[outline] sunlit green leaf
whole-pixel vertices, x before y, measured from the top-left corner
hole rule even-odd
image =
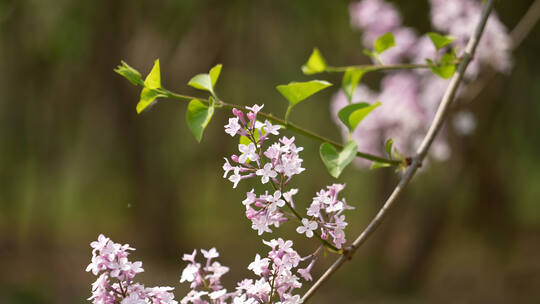
[[[379,102],[374,103],[376,104],[372,104],[361,102],[363,103],[357,103],[348,105],[343,108],[338,112],[338,116],[341,121],[345,124],[351,133],[352,133],[360,122],[372,111],[376,108],[382,104]]]
[[[117,66],[117,68],[113,70],[120,75],[121,75],[131,82],[132,84],[137,85],[143,85],[143,83],[141,75],[138,71],[130,66],[125,62],[121,60],[121,65]]]
[[[456,69],[455,60],[456,60],[455,55],[453,52],[451,53],[447,53],[442,56],[440,62],[431,67],[432,72],[437,75],[441,77],[446,79],[452,76]],[[433,64],[431,60],[428,60],[428,63]]]
[[[291,82],[286,85],[278,85],[276,88],[289,102],[291,106],[293,106],[312,95],[332,85],[332,84],[326,81],[318,80],[311,80],[313,81],[301,82]]]
[[[389,138],[385,143],[385,150],[388,156],[388,157],[392,159],[392,149],[394,141],[391,137],[390,140]]]
[[[342,82],[342,87],[346,95],[349,102],[350,103],[352,103],[352,99],[354,91],[361,79],[363,75],[366,71],[362,69],[348,68],[344,74]]]
[[[363,53],[368,56],[374,58],[378,57],[376,56],[378,55],[374,52],[368,49],[363,49]]]
[[[392,165],[388,163],[385,163],[374,161],[371,166],[370,168],[371,170],[379,168],[387,167],[391,167]]]
[[[197,89],[204,90],[210,92],[214,96],[214,87],[219,77],[222,68],[222,64],[218,64],[211,69],[209,73],[202,73],[195,76],[188,82],[188,85]]]
[[[209,74],[204,73],[194,76],[188,83],[188,85],[194,88],[207,91],[209,92],[213,92],[212,82],[210,77]]]
[[[157,102],[157,98],[163,97],[167,96],[162,94],[157,91],[158,90],[151,89],[144,87],[146,88],[143,88],[140,95],[140,99],[136,107],[136,110],[138,114],[142,113],[145,110],[147,110]]]
[[[212,88],[214,88],[220,75],[221,70],[222,68],[222,64],[218,64],[212,68],[209,72],[209,74],[211,81]]]
[[[430,38],[437,50],[438,50],[444,47],[453,42],[456,38],[452,36],[444,36],[437,33],[431,32],[427,34],[429,38]]]
[[[338,152],[335,147],[331,144],[326,142],[320,145],[320,156],[328,171],[334,178],[338,178],[341,173],[348,164],[350,164],[355,157],[357,152],[357,144],[351,140],[346,143],[342,151]]]
[[[140,99],[136,107],[137,113],[141,113],[155,103],[157,98],[167,96],[159,92],[161,86],[160,67],[159,60],[160,59],[156,60],[152,69],[145,79],[144,83],[144,87],[140,95]]]
[[[301,68],[304,74],[309,75],[324,72],[326,68],[326,64],[325,60],[322,55],[318,49],[319,48],[314,48],[314,49],[311,55],[308,60]]]
[[[374,43],[374,50],[377,54],[381,54],[382,53],[388,49],[394,47],[395,45],[394,35],[391,32],[384,34],[377,38]]]
[[[301,82],[291,82],[286,85],[279,85],[275,88],[289,101],[289,105],[285,116],[285,120],[288,121],[289,114],[294,106],[303,100],[316,93],[332,85],[331,83],[325,81],[317,80],[311,80],[313,81]]]
[[[201,141],[204,131],[211,119],[213,115],[214,111],[214,104],[210,96],[210,106],[208,106],[202,102],[196,99],[191,100],[188,106],[186,113],[186,120],[188,125],[196,140],[199,142]]]
[[[150,89],[154,89],[161,88],[160,62],[158,58],[155,62],[153,67],[151,71],[147,76],[144,82],[145,87]]]

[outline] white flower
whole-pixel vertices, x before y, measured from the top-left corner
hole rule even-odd
[[[236,135],[241,128],[240,124],[238,123],[239,119],[238,117],[233,117],[235,118],[229,118],[229,124],[227,125],[225,125],[225,132],[233,137]]]
[[[209,294],[209,297],[213,300],[215,300],[221,297],[226,294],[227,290],[226,289],[222,289],[222,290],[215,291]]]
[[[233,188],[236,188],[238,184],[242,177],[239,173],[240,169],[239,167],[235,167],[234,170],[234,174],[229,177],[228,179],[232,182],[233,182]]]
[[[219,254],[215,247],[214,247],[209,250],[208,251],[203,249],[201,249],[201,252],[205,258],[210,259],[219,257]]]
[[[257,161],[259,158],[256,152],[256,146],[252,143],[248,144],[250,145],[239,144],[238,148],[241,153],[242,153],[239,157],[239,163],[246,163],[248,158],[252,161]]]
[[[282,127],[279,125],[273,125],[267,120],[266,119],[264,128],[263,130],[267,133],[275,135],[279,135],[279,134],[278,130]]]
[[[305,233],[308,238],[310,238],[314,236],[313,230],[317,229],[318,225],[317,222],[313,221],[309,221],[308,219],[304,218],[302,221],[303,226],[301,226],[297,227],[296,231],[301,234],[303,234]]]
[[[275,211],[278,207],[282,207],[285,205],[285,201],[281,199],[281,193],[278,189],[277,191],[275,191],[273,195],[264,195],[262,198],[266,200],[266,201],[271,204],[268,205],[268,210],[271,212]]]
[[[181,276],[180,283],[185,282],[183,281],[192,282],[195,278],[197,273],[198,273],[200,266],[200,264],[196,263],[198,264],[188,264],[184,270],[183,271]]]
[[[264,107],[264,105],[260,106],[256,104],[255,104],[251,107],[246,107],[247,109],[252,111],[255,115],[256,114]]]
[[[277,172],[274,171],[271,163],[266,163],[262,169],[258,169],[256,172],[256,175],[261,176],[262,176],[262,179],[261,180],[263,184],[267,183],[271,177],[272,178],[273,178],[277,176]]]
[[[256,254],[255,260],[248,266],[248,270],[252,270],[256,275],[261,276],[261,275],[264,271],[268,270],[269,263],[269,259],[265,258],[261,259],[259,254]]]

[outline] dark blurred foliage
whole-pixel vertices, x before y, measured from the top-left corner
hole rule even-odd
[[[173,0],[151,1],[99,0],[89,1],[1,0],[0,5],[0,285],[0,303],[82,303],[89,295],[93,276],[83,271],[90,260],[90,243],[100,233],[138,248],[132,259],[143,260],[145,271],[139,278],[148,285],[173,285],[180,299],[187,289],[177,283],[182,269],[181,254],[196,248],[218,247],[222,262],[233,269],[226,277],[230,285],[248,274],[247,265],[262,245],[243,214],[242,200],[251,183],[242,183],[236,191],[222,176],[222,159],[233,152],[236,142],[222,132],[228,113],[217,111],[201,144],[196,144],[184,121],[186,104],[165,100],[139,117],[134,110],[139,91],[111,70],[123,59],[147,74],[155,58],[161,58],[163,84],[172,90],[200,95],[185,85],[190,78],[218,63],[225,64],[217,91],[225,100],[241,104],[265,103],[267,110],[282,116],[286,103],[274,88],[277,84],[306,79],[298,68],[307,58],[313,46],[318,46],[333,64],[367,63],[360,46],[361,34],[350,29],[346,1],[303,0],[299,1],[187,1]],[[510,75],[498,75],[473,102],[460,104],[478,115],[478,131],[470,137],[450,136],[453,153],[449,161],[425,165],[391,215],[351,263],[347,264],[313,299],[313,303],[540,303],[540,191],[539,132],[540,106],[540,32],[537,26],[515,52],[515,67]],[[344,194],[357,209],[350,214],[349,240],[359,233],[389,194],[398,177],[390,170],[365,171],[348,168],[341,179],[348,184]],[[292,120],[331,138],[340,138],[327,110],[332,90],[327,90],[301,106],[291,115]],[[318,158],[318,143],[299,137],[308,171],[295,180],[301,191],[298,201],[308,202],[316,190],[333,181]],[[401,1],[396,3],[405,14],[405,22],[423,32],[430,30],[427,1]],[[510,29],[516,24],[532,1],[498,1],[499,16]],[[286,225],[277,235],[292,235],[304,255],[315,246],[297,236],[292,225]],[[314,275],[319,275],[332,260],[333,256],[321,262]],[[375,87],[380,76],[368,76],[365,80]],[[339,84],[339,75],[323,75],[326,79]]]

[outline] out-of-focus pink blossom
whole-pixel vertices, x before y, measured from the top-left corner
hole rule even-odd
[[[363,120],[351,136],[357,142],[359,150],[376,154],[384,153],[383,142],[389,138],[393,138],[395,147],[404,155],[412,155],[418,147],[421,136],[425,134],[449,81],[433,75],[428,69],[397,72],[397,74],[389,74],[383,78],[380,92],[372,91],[361,83],[354,93],[353,102],[362,101],[372,103],[379,100],[382,104]],[[391,32],[395,35],[396,46],[383,53],[380,57],[383,64],[393,64],[409,62],[424,64],[427,57],[435,61],[441,56],[442,49],[438,54],[429,37],[425,35],[418,37],[413,30],[402,25],[402,17],[393,5],[383,0],[363,0],[349,5],[352,28],[361,30],[364,36],[363,43],[365,48],[372,48],[373,40],[387,32]],[[462,52],[480,17],[481,3],[473,0],[430,0],[431,8],[431,21],[434,28],[439,33],[456,37],[451,47],[457,47],[459,56]],[[489,65],[498,71],[507,72],[512,67],[511,43],[508,31],[494,11],[489,18],[474,59],[469,66],[466,76],[468,80],[473,80],[477,75],[481,66]],[[429,154],[438,159],[447,159],[451,153],[443,133],[438,136]],[[345,95],[340,92],[333,97],[331,112],[336,121],[342,128],[342,133],[345,139],[348,135],[346,129],[337,118],[337,112],[348,104]],[[357,164],[368,165],[369,161],[357,160]]]

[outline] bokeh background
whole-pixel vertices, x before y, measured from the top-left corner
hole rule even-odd
[[[298,69],[317,45],[331,62],[340,65],[369,62],[362,53],[361,34],[349,27],[348,1],[299,0],[251,1],[151,1],[99,0],[89,1],[1,0],[0,5],[0,227],[0,303],[85,303],[95,278],[84,270],[91,257],[89,243],[101,233],[138,249],[131,257],[144,262],[145,271],[139,279],[148,286],[174,285],[179,300],[188,290],[178,283],[184,265],[179,257],[195,248],[219,248],[221,262],[233,268],[224,278],[230,289],[237,280],[250,275],[246,267],[257,252],[266,252],[255,232],[251,230],[240,203],[254,181],[241,183],[236,191],[222,176],[221,164],[237,143],[222,131],[229,112],[217,111],[200,145],[192,137],[185,122],[185,103],[164,100],[141,116],[134,112],[139,90],[111,70],[123,59],[146,74],[156,57],[161,59],[163,84],[174,91],[202,95],[185,85],[191,77],[218,63],[225,64],[217,90],[224,100],[240,104],[264,103],[266,110],[283,116],[286,103],[273,87],[290,81],[308,79]],[[313,298],[313,303],[529,303],[540,303],[540,129],[540,31],[537,26],[514,52],[515,63],[511,75],[496,75],[474,101],[463,105],[477,116],[477,131],[469,136],[448,135],[453,155],[445,162],[431,162],[421,170],[386,222],[347,265]],[[352,240],[374,215],[399,178],[389,168],[372,171],[350,167],[339,180],[348,184],[344,194],[357,209],[349,213],[348,237]],[[339,130],[328,115],[329,101],[337,89],[329,89],[296,108],[290,119],[327,137],[339,139]],[[333,181],[318,158],[318,143],[298,136],[308,171],[294,180],[301,191],[297,200],[307,205],[316,190]],[[422,32],[429,32],[428,3],[423,1],[393,1],[404,14],[405,23]],[[502,21],[512,30],[533,1],[499,1],[496,8]],[[276,235],[292,235],[301,253],[308,254],[315,246],[295,234],[293,225],[285,225]],[[313,273],[317,276],[334,260],[333,255],[321,261]],[[376,88],[381,75],[369,75],[364,81]],[[339,84],[339,75],[323,75],[324,79]]]

